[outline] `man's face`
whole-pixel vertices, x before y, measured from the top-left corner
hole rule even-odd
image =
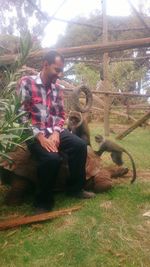
[[[64,64],[60,57],[59,56],[55,58],[55,63],[52,64],[47,66],[47,74],[48,80],[55,83],[56,81],[63,73]]]

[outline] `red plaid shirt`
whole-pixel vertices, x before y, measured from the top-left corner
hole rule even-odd
[[[62,132],[63,128],[65,116],[63,100],[63,90],[57,83],[53,84],[51,83],[48,87],[44,86],[40,77],[40,73],[36,76],[26,76],[20,79],[18,87],[19,94],[21,94],[21,98],[22,104],[18,112],[26,111],[27,113],[21,119],[21,123],[27,123],[30,119],[32,127],[34,136],[41,132],[45,135],[54,131]]]

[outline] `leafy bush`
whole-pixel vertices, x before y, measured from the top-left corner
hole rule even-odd
[[[16,87],[17,81],[20,77],[22,73],[21,70],[22,65],[24,64],[30,50],[31,46],[31,39],[29,34],[27,34],[24,39],[21,39],[21,51],[20,55],[12,67],[11,71],[5,71],[5,85],[2,91],[0,99],[0,157],[3,161],[3,159],[11,160],[7,153],[13,150],[18,146],[21,146],[21,144],[31,138],[32,136],[30,131],[28,125],[19,125],[19,119],[24,116],[25,112],[18,114],[18,111],[21,104],[21,97],[17,95],[14,89]]]

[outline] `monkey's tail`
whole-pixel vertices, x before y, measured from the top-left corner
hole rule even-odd
[[[137,177],[135,164],[133,158],[132,157],[128,151],[124,150],[124,152],[128,155],[130,159],[132,164],[133,176],[131,182],[131,184],[135,181]]]

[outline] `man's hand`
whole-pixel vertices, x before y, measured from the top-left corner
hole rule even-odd
[[[48,139],[53,141],[55,145],[57,148],[58,150],[60,143],[60,136],[59,132],[55,131],[50,135],[50,137]]]
[[[41,133],[39,133],[36,137],[39,142],[40,142],[41,146],[47,150],[49,152],[58,152],[58,148],[53,140],[54,139],[47,138]]]

